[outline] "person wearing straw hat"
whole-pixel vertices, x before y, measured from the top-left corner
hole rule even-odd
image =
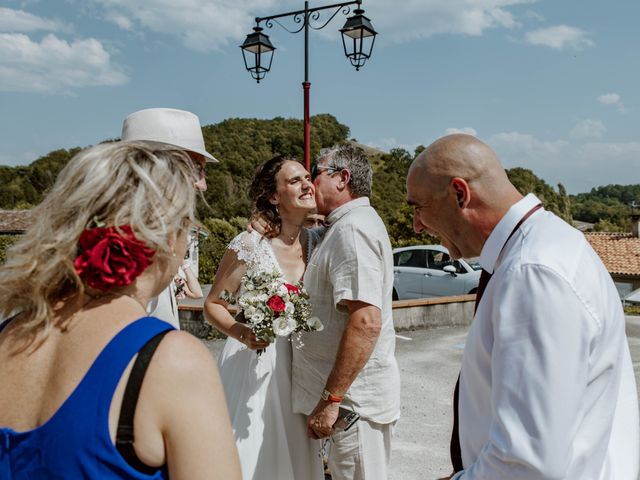
[[[122,130],[121,141],[141,141],[154,142],[172,149],[178,148],[186,153],[193,162],[197,172],[197,177],[194,182],[194,189],[204,192],[207,188],[205,174],[205,164],[210,163],[218,163],[217,159],[206,150],[200,122],[198,116],[188,111],[168,108],[151,108],[133,112],[124,119]],[[166,321],[179,329],[178,309],[175,293],[176,288],[173,282],[149,304],[149,314]]]

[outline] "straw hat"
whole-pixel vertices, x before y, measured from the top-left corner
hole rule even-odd
[[[207,162],[219,162],[215,157],[206,151],[199,119],[196,115],[188,111],[165,108],[152,108],[134,112],[124,119],[121,137],[121,141],[152,141],[170,145],[186,151],[194,152],[204,156]]]

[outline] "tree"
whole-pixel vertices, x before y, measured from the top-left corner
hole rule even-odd
[[[572,221],[572,217],[569,205],[570,201],[563,186],[559,185],[559,191],[557,192],[543,180],[538,177],[530,170],[520,167],[516,167],[506,171],[510,181],[518,190],[523,195],[530,193],[534,193],[541,201],[546,209],[554,213],[569,223]]]

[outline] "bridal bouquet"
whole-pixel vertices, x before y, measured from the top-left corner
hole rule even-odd
[[[319,331],[323,329],[323,325],[317,317],[313,317],[308,294],[300,283],[293,285],[286,282],[282,275],[277,271],[260,271],[249,269],[241,279],[240,290],[241,294],[237,297],[225,290],[220,295],[221,299],[231,304],[235,303],[239,309],[239,320],[247,324],[259,339],[270,342],[274,341],[276,336],[285,337],[295,333],[304,332]]]

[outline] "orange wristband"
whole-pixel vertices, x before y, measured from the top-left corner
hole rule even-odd
[[[340,396],[334,395],[326,389],[324,389],[321,396],[322,399],[333,403],[339,403],[342,401],[344,397]]]

